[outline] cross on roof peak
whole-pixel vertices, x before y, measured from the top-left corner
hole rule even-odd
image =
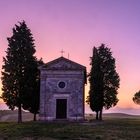
[[[61,53],[62,58],[64,53],[65,53],[63,49],[60,51]]]

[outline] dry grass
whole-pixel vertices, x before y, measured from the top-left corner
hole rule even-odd
[[[140,118],[139,116],[135,116],[120,114],[112,114],[108,115],[104,115],[104,120],[102,121],[96,121],[94,120],[92,115],[86,117],[91,120],[89,122],[79,123],[58,123],[35,122],[29,121],[31,122],[25,122],[21,124],[17,124],[16,122],[1,122],[0,125],[0,140],[4,139],[5,140],[20,140],[18,139],[25,140],[140,140]]]
[[[18,114],[17,110],[12,111],[10,110],[0,110],[0,122],[17,122],[18,117],[17,114]],[[33,114],[30,114],[32,113],[22,111],[23,122],[24,121],[32,121],[33,119]]]

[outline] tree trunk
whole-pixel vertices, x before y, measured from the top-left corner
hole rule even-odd
[[[98,111],[96,111],[96,120],[100,119],[98,117]]]
[[[99,120],[102,120],[102,108],[99,113]]]
[[[18,108],[18,123],[21,123],[22,121],[22,114],[21,103]]]
[[[36,121],[36,113],[34,113],[34,116],[33,121]]]

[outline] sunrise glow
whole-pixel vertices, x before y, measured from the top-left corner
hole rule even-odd
[[[139,40],[140,32],[140,11],[139,4],[140,6],[140,1],[124,0],[119,0],[115,1],[109,0],[40,0],[36,1],[32,0],[27,0],[21,1],[15,0],[9,1],[9,0],[0,1],[0,15],[1,19],[0,26],[0,37],[1,35],[0,44],[0,71],[2,66],[2,57],[6,55],[5,51],[6,51],[8,43],[6,38],[12,36],[12,28],[20,21],[25,20],[28,27],[30,28],[35,40],[36,50],[36,54],[38,58],[42,57],[45,63],[61,56],[60,52],[63,48],[64,52],[65,50],[64,57],[68,58],[68,53],[71,60],[86,66],[89,73],[90,67],[90,61],[89,57],[92,55],[92,51],[93,45],[97,47],[102,43],[106,44],[111,50],[116,60],[116,69],[119,74],[120,78],[120,87],[118,96],[119,100],[117,107],[122,108],[140,108],[139,106],[134,104],[132,100],[133,95],[140,89],[140,38]],[[86,95],[88,94],[89,86],[90,85],[86,85]],[[0,87],[2,86],[0,80]],[[0,93],[2,92],[0,89]],[[0,105],[0,109],[2,108]]]

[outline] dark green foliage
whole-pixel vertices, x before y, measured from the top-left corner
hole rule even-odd
[[[12,111],[16,107],[18,107],[19,113],[18,123],[22,121],[21,114],[21,107],[26,105],[30,100],[31,102],[30,98],[34,92],[35,89],[34,89],[37,85],[36,78],[38,74],[37,64],[37,60],[35,56],[34,57],[35,51],[35,47],[33,38],[30,30],[27,26],[25,22],[23,21],[24,22],[19,22],[19,25],[15,25],[13,29],[13,34],[10,38],[6,39],[8,40],[8,47],[6,53],[6,57],[3,58],[4,65],[2,67],[3,71],[2,72],[2,85],[3,85],[2,89],[3,93],[2,92],[2,97],[4,101],[9,107]]]
[[[91,69],[91,70],[88,76],[89,76],[90,87],[88,100],[86,101],[89,103],[90,107],[92,110],[93,111],[97,112],[102,109],[102,105],[103,107],[101,99],[102,97],[102,85],[103,87],[102,80],[102,74],[100,68],[100,62],[97,48],[94,47],[93,52],[93,57],[91,57],[91,61],[90,65],[92,66]]]
[[[27,110],[34,114],[34,121],[36,121],[36,114],[40,113],[39,112],[40,97],[40,73],[39,69],[37,69],[36,84],[34,88],[33,87],[33,91],[30,95],[29,97],[27,94],[27,99],[25,99],[25,103],[23,105],[23,109]],[[37,63],[38,67],[44,64],[44,63],[42,59],[38,60]]]
[[[138,104],[139,106],[140,104],[140,91],[136,92],[133,98],[134,103]]]
[[[116,71],[115,60],[112,56],[112,53],[109,48],[105,47],[105,46],[103,43],[99,48],[95,48],[94,46],[93,52],[93,56],[91,57],[91,61],[90,66],[91,64],[91,70],[89,74],[89,80],[90,86],[89,95],[87,99],[87,103],[89,103],[91,109],[96,112],[96,119],[98,119],[98,113],[100,113],[99,119],[102,119],[102,112],[103,108],[108,109],[116,105],[118,101],[117,95],[117,91],[119,87],[119,82],[120,80],[117,72]]]

